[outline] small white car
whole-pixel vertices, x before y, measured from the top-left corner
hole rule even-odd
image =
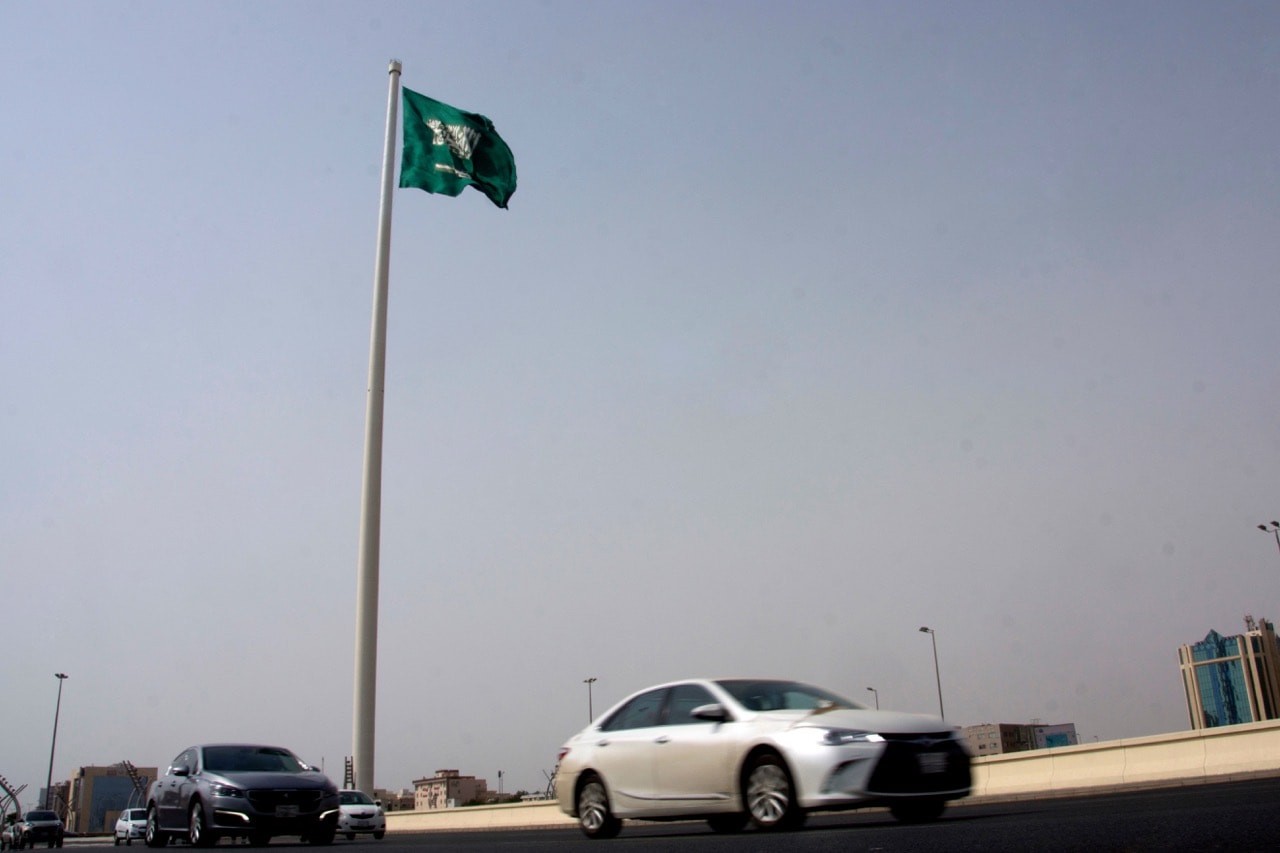
[[[380,839],[384,837],[386,824],[384,812],[380,804],[360,790],[340,790],[339,795],[339,805],[340,813],[336,832],[352,841],[357,834],[372,834],[373,838]]]
[[[114,832],[114,843],[118,846],[123,842],[129,846],[134,839],[144,840],[147,820],[147,812],[145,808],[133,808],[122,811],[116,822]]]

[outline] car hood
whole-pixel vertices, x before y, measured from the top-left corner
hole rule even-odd
[[[290,773],[270,772],[238,772],[229,774],[207,772],[202,775],[206,781],[219,782],[236,788],[259,789],[286,789],[323,790],[333,785],[326,775],[316,772]]]
[[[762,717],[786,717],[794,727],[807,726],[822,728],[833,728],[850,729],[882,733],[913,734],[952,731],[956,728],[934,715],[866,709],[841,709],[813,712],[761,712]]]

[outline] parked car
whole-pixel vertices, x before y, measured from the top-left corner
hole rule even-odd
[[[340,811],[337,832],[344,835],[349,840],[353,840],[357,834],[371,834],[376,839],[381,839],[385,836],[386,821],[384,812],[380,804],[360,790],[340,790],[339,795],[339,805]]]
[[[149,847],[163,847],[172,838],[181,838],[197,848],[214,845],[220,837],[244,837],[254,846],[266,845],[274,835],[295,835],[313,844],[330,844],[334,839],[339,815],[338,788],[322,772],[299,759],[294,753],[281,747],[243,744],[215,744],[190,747],[176,757],[162,776],[151,785],[148,795],[145,841]]]
[[[738,832],[750,822],[760,830],[799,828],[809,811],[884,805],[901,821],[914,822],[938,818],[949,801],[969,795],[971,786],[970,758],[958,729],[938,717],[870,709],[823,689],[794,681],[742,678],[674,682],[645,689],[618,703],[562,747],[555,787],[560,809],[578,820],[583,833],[592,838],[614,837],[625,819],[666,820],[705,819],[716,832]]]
[[[9,849],[16,849],[16,825],[7,823],[2,827],[0,827],[0,852]]]
[[[143,808],[130,808],[121,812],[115,824],[114,831],[114,843],[118,846],[123,842],[130,846],[133,839],[145,839],[147,809]]]
[[[14,838],[17,849],[30,848],[43,841],[49,848],[64,846],[64,826],[62,821],[54,811],[45,809],[28,811],[15,825]]]

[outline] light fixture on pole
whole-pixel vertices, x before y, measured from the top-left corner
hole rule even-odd
[[[880,707],[879,702],[878,692],[876,688],[868,686],[865,690],[872,692],[875,698],[875,706],[878,711]]]
[[[935,667],[935,675],[937,686],[940,716],[945,719],[945,715],[940,680],[940,672],[938,662],[936,639],[936,635],[933,629],[925,626],[921,626],[918,631],[930,634],[932,642]]]
[[[1272,532],[1275,536],[1278,548],[1280,548],[1280,522],[1272,520],[1269,524],[1258,524],[1257,528],[1264,532]]]
[[[594,720],[592,692],[592,686],[598,679],[595,677],[589,677],[583,681],[588,687],[589,723]]]
[[[52,798],[51,785],[59,715],[60,715],[60,703],[63,681],[69,677],[66,673],[54,673],[58,681],[58,691],[52,740],[49,765],[45,793],[45,809],[52,809]]]

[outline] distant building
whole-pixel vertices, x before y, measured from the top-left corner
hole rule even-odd
[[[414,810],[432,810],[458,807],[473,801],[485,801],[490,797],[486,781],[472,776],[461,776],[457,769],[442,769],[435,771],[435,777],[414,780]]]
[[[999,724],[986,723],[964,727],[963,732],[972,755],[979,756],[1025,751],[1070,745],[1078,743],[1078,736],[1073,723],[1047,725],[1038,723],[1022,724],[1003,723]]]
[[[398,811],[413,810],[415,806],[415,798],[414,791],[410,789],[402,789],[396,793],[388,789],[375,788],[373,798],[381,803],[385,811]]]
[[[1192,730],[1280,718],[1280,652],[1273,623],[1264,619],[1257,622],[1249,615],[1245,616],[1246,633],[1226,637],[1212,629],[1201,642],[1181,646],[1178,651]]]
[[[111,832],[121,811],[131,807],[145,807],[147,786],[159,776],[157,768],[139,768],[123,763],[106,767],[99,766],[79,767],[71,778],[67,813],[65,821],[67,829],[80,834]]]

